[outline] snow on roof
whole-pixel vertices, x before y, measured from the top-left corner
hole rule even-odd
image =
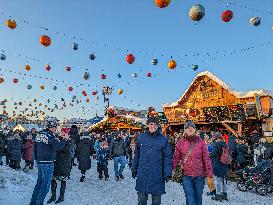
[[[181,98],[176,102],[170,103],[162,104],[162,107],[174,107],[178,105],[180,100],[181,101],[184,97],[185,95],[198,78],[202,76],[206,76],[211,79],[217,83],[232,94],[236,97],[239,98],[244,98],[253,97],[255,93],[256,94],[262,96],[271,96],[273,99],[273,92],[268,90],[262,90],[264,89],[259,90],[255,90],[246,92],[238,92],[227,85],[224,81],[220,79],[209,71],[203,71],[205,72],[200,72],[194,79],[188,88],[183,94]]]

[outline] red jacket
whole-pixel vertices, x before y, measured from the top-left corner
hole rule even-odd
[[[31,161],[32,159],[32,155],[34,144],[34,140],[30,139],[28,139],[24,145],[23,148],[23,160],[27,160]]]
[[[213,171],[207,147],[204,141],[202,140],[198,137],[198,138],[194,140],[195,144],[195,145],[190,156],[184,165],[183,171],[185,176],[191,176],[195,177],[198,176],[213,177]],[[184,162],[184,158],[190,148],[190,146],[191,142],[186,139],[182,139],[177,143],[173,160],[173,169],[174,171],[182,159],[182,162]]]

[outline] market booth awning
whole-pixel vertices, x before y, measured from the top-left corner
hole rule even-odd
[[[144,127],[143,121],[141,118],[130,116],[124,115],[126,116],[120,115],[122,116],[117,116],[109,118],[110,117],[106,117],[99,122],[93,125],[88,128],[89,131],[96,130],[103,130],[107,128],[108,129],[115,130],[124,129],[128,129],[137,131],[141,131]]]

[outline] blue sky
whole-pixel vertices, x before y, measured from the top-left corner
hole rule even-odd
[[[15,0],[2,0],[0,20],[0,48],[11,53],[5,53],[8,59],[0,62],[0,68],[58,80],[58,83],[43,79],[28,77],[8,72],[0,71],[6,82],[0,85],[0,99],[9,99],[8,110],[12,110],[11,102],[18,101],[28,102],[36,98],[43,103],[50,99],[49,107],[55,104],[61,105],[60,97],[66,98],[67,105],[71,101],[72,95],[76,95],[78,99],[83,98],[80,91],[84,90],[90,95],[92,90],[98,90],[100,99],[95,101],[93,96],[90,97],[91,103],[83,103],[49,114],[61,117],[82,117],[91,118],[95,113],[102,114],[104,107],[101,94],[101,87],[106,85],[115,86],[115,90],[110,99],[112,104],[120,106],[138,109],[145,109],[150,106],[154,106],[159,110],[163,103],[176,101],[187,88],[197,73],[207,70],[215,74],[236,90],[245,91],[262,88],[273,90],[272,78],[273,74],[273,30],[273,15],[264,11],[273,12],[273,1],[265,0],[235,1],[213,0],[209,1],[177,0],[172,0],[170,5],[164,9],[160,9],[155,6],[153,0],[141,0],[137,1],[129,0],[112,1],[106,0],[84,0],[80,1],[64,0],[55,1]],[[188,10],[197,2],[201,4],[206,8],[206,14],[203,20],[197,23],[192,22],[188,16]],[[230,23],[223,23],[220,18],[221,13],[228,8],[234,12],[234,17]],[[39,37],[44,34],[50,36],[52,40],[52,46],[45,48],[39,44]],[[11,15],[18,23],[17,29],[11,30],[5,26],[5,21]],[[249,24],[249,19],[254,16],[262,17],[262,24],[255,28]],[[177,69],[169,71],[166,64],[171,57],[177,61],[178,65]],[[255,48],[245,52],[241,52],[223,57],[226,51],[238,50],[255,46]],[[131,51],[136,57],[135,63],[130,65],[125,62],[125,57]],[[84,81],[81,76],[87,68],[91,76],[90,80]],[[49,62],[53,66],[50,72],[45,72],[44,65]],[[159,62],[157,66],[152,66],[150,62],[153,57],[158,58]],[[195,73],[188,65],[199,64],[199,69]],[[70,46],[75,42],[79,44],[79,50],[75,51]],[[97,55],[95,61],[91,61],[88,57],[93,52]],[[30,64],[33,69],[28,72],[24,70],[25,64]],[[67,90],[67,85],[72,85],[75,89],[70,94]],[[19,82],[16,86],[11,82],[14,77],[19,78]],[[120,88],[124,90],[124,94],[120,96],[115,92]],[[99,79],[102,72],[108,76],[106,80]],[[70,73],[65,71],[66,66],[74,67]],[[146,77],[146,72],[151,72],[155,75],[151,78]],[[268,45],[256,47],[264,42],[272,42]],[[132,78],[131,73],[138,73],[138,78]],[[41,84],[45,85],[45,91],[38,89]],[[49,30],[39,28],[35,25],[46,26]],[[227,6],[227,2],[233,2],[237,5]],[[25,89],[28,84],[34,87],[30,90]],[[56,92],[51,88],[55,85],[59,86]],[[241,8],[240,5],[259,10]],[[212,61],[205,53],[211,53]],[[122,75],[121,79],[117,78],[118,72]],[[76,88],[75,83],[83,85]],[[27,60],[26,57],[39,60]],[[30,22],[24,24],[23,19]],[[193,55],[199,53],[199,57]]]

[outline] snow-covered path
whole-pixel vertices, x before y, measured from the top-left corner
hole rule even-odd
[[[87,173],[85,182],[79,182],[80,172],[77,167],[73,167],[71,179],[67,183],[67,187],[65,197],[65,201],[60,204],[67,205],[133,205],[137,205],[137,196],[135,190],[134,191],[135,182],[131,177],[130,171],[128,167],[125,170],[125,180],[116,182],[113,175],[113,163],[110,161],[109,168],[110,179],[107,181],[98,180],[98,175],[96,171],[96,162],[92,161],[92,168]],[[0,205],[29,205],[30,200],[37,176],[37,170],[35,169],[28,173],[27,174],[22,171],[15,171],[5,166],[0,167]],[[255,205],[253,204],[266,205],[273,204],[273,197],[271,194],[264,197],[258,195],[254,192],[246,192],[246,193],[238,191],[234,183],[229,183],[229,202],[214,202],[204,194],[204,205],[208,204],[212,205],[219,204],[232,204],[236,205],[243,204],[248,204]],[[181,186],[171,182],[166,185],[167,194],[162,196],[162,205],[181,205],[185,204],[184,194]],[[50,192],[47,196],[46,201],[50,196]],[[206,186],[204,193],[208,190]]]

